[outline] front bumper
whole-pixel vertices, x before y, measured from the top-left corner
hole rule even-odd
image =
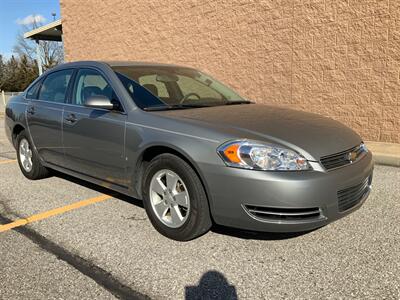
[[[274,232],[292,232],[307,231],[323,226],[344,216],[358,209],[364,202],[369,194],[373,169],[373,161],[370,151],[364,158],[352,164],[330,171],[274,172],[247,170],[222,166],[202,165],[201,168],[205,178],[210,198],[211,211],[214,221],[218,224],[250,230]],[[348,195],[358,196],[355,202],[343,209],[343,205],[339,206],[339,200],[338,195],[344,195],[344,201],[348,201]],[[361,192],[354,189],[358,187],[363,187]]]

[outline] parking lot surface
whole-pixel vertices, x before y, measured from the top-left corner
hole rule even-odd
[[[192,299],[209,298],[269,299],[292,298],[318,299],[325,298],[336,299],[341,298],[400,299],[400,168],[376,166],[374,174],[373,191],[363,207],[347,217],[320,229],[300,235],[256,233],[218,227],[196,240],[184,243],[172,241],[162,236],[155,231],[148,220],[140,201],[120,195],[114,195],[99,202],[71,210],[0,233],[0,299],[147,299]],[[15,160],[14,150],[5,138],[3,121],[0,116],[0,224],[5,224],[112,192],[60,174],[37,182],[24,179]]]

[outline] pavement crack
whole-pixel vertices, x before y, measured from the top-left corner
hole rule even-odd
[[[143,221],[148,220],[146,219],[148,218],[135,216],[127,217],[122,216],[123,218],[127,220],[138,221]]]
[[[19,227],[12,229],[21,234],[45,251],[55,256],[59,259],[65,262],[84,275],[92,279],[98,284],[118,298],[123,300],[134,299],[151,299],[148,296],[134,290],[120,281],[109,272],[94,264],[88,260],[83,258],[78,255],[74,254],[58,245],[52,241],[41,235],[37,232],[27,227]],[[0,214],[0,223],[10,223],[13,221]]]

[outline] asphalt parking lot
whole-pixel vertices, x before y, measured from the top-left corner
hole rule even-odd
[[[43,219],[0,233],[0,299],[110,299],[115,297],[125,299],[145,298],[158,299],[205,299],[216,298],[261,299],[299,298],[316,299],[327,298],[400,299],[400,168],[375,166],[373,192],[363,207],[353,214],[321,229],[302,235],[283,235],[249,232],[217,227],[207,234],[191,242],[181,243],[164,238],[153,229],[139,201],[119,195],[100,198],[109,191],[66,176],[57,176],[39,181],[29,181],[23,177],[15,160],[14,151],[4,135],[3,120],[0,116],[0,225],[42,213]],[[52,216],[47,211],[57,208],[62,208],[87,199],[102,201]]]

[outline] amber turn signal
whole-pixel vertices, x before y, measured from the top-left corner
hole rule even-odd
[[[233,144],[229,146],[223,151],[223,152],[225,156],[230,162],[235,163],[240,163],[241,161],[240,157],[239,156],[239,150],[238,152],[240,145],[238,144]]]

